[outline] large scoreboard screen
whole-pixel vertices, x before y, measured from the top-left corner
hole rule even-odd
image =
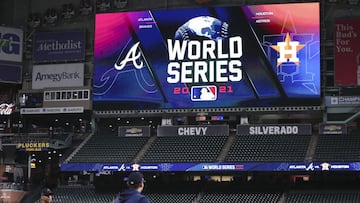
[[[94,63],[93,92],[94,109],[150,109],[238,107],[261,107],[307,105],[320,105],[320,26],[319,3],[296,3],[294,4],[276,4],[185,9],[150,10],[131,12],[105,13],[96,15],[95,32]]]

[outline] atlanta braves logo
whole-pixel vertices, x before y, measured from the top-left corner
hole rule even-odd
[[[120,70],[124,69],[124,68],[128,62],[132,62],[135,68],[137,69],[141,69],[143,66],[143,61],[137,59],[140,59],[141,55],[140,51],[138,51],[138,47],[140,42],[136,42],[138,43],[134,44],[126,55],[124,59],[119,63],[119,66],[116,62],[114,65],[115,69]]]
[[[139,47],[140,42],[135,43],[131,40],[129,40],[121,51],[113,66],[114,61],[111,63],[109,69],[103,72],[98,81],[94,81],[94,96],[102,95],[106,95],[116,84],[118,78],[123,77],[132,77],[134,74],[134,84],[137,83],[142,90],[148,93],[153,93],[157,92],[157,88],[146,76],[148,73],[148,65],[145,58],[140,46]]]

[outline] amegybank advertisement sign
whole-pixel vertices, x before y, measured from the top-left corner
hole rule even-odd
[[[32,89],[41,89],[49,87],[72,87],[83,86],[84,78],[84,63],[71,63],[69,64],[59,64],[37,65],[33,65],[32,84]]]

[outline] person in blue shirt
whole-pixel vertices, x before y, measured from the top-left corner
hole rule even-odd
[[[129,174],[126,185],[127,184],[128,189],[122,192],[121,192],[114,202],[115,203],[150,203],[150,200],[144,195],[140,193],[144,190],[144,185],[145,181],[142,173],[138,172],[133,172]]]

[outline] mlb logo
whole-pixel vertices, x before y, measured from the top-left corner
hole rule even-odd
[[[213,85],[208,85],[210,86],[195,86],[191,87],[191,100],[194,101],[213,101],[217,99],[217,87]]]

